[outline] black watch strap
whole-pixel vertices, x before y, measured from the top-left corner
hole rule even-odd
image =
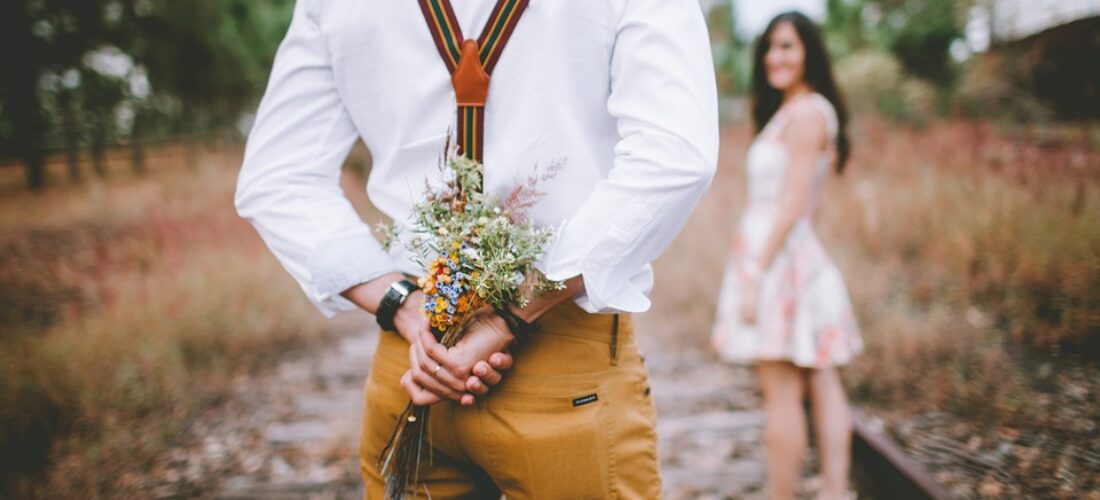
[[[519,340],[523,339],[538,332],[540,327],[537,323],[525,321],[508,308],[495,308],[496,312],[505,322],[512,334]]]
[[[396,331],[396,327],[394,323],[394,319],[398,309],[407,299],[412,292],[420,288],[409,279],[404,279],[395,282],[389,287],[381,300],[376,313],[377,324],[385,331]]]

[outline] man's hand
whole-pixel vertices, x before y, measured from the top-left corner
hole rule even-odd
[[[468,405],[473,404],[474,395],[483,395],[502,378],[499,371],[510,368],[513,358],[505,352],[494,352],[476,365],[473,371],[482,378],[471,377],[460,385],[449,386],[431,382],[436,377],[425,375],[435,370],[439,365],[425,354],[428,348],[442,348],[430,333],[427,318],[422,312],[425,294],[416,289],[395,312],[394,324],[398,332],[410,345],[410,370],[402,377],[401,384],[416,405],[429,405],[446,398],[459,400]],[[390,273],[345,291],[342,295],[366,311],[375,313],[382,297],[391,284],[405,277],[399,273]]]
[[[413,348],[418,351],[410,356],[418,359],[420,374],[413,374],[412,381],[418,381],[426,375],[433,380],[424,382],[438,396],[450,397],[468,406],[474,404],[474,395],[485,395],[491,386],[498,384],[502,377],[500,371],[510,368],[513,360],[507,351],[514,339],[503,320],[495,314],[486,313],[475,317],[467,327],[462,339],[452,348],[446,349],[428,334]],[[436,391],[440,384],[446,390]]]
[[[491,329],[487,332],[479,324],[486,321],[489,315],[484,315],[471,321],[463,338],[456,346],[449,350],[436,341],[426,324],[417,332],[415,340],[410,345],[410,370],[402,379],[402,385],[409,394],[414,404],[420,406],[433,404],[444,399],[456,400],[465,406],[473,405],[476,396],[484,395],[502,379],[501,371],[509,369],[513,361],[512,357],[506,350],[511,341],[511,335],[504,326],[504,334]],[[458,353],[467,355],[459,358]]]
[[[394,316],[394,324],[399,334],[411,345],[417,340],[421,331],[426,331],[429,327],[427,318],[422,312],[425,295],[421,290],[414,290],[405,301],[397,310]]]
[[[430,360],[421,370],[426,374],[430,374],[440,383],[446,386],[450,391],[463,392],[459,400],[466,407],[474,403],[474,396],[483,396],[502,379],[502,371],[510,369],[514,360],[506,350],[515,339],[502,318],[491,312],[487,312],[470,323],[462,339],[449,351],[429,336],[420,342],[424,350],[416,355],[419,361]],[[512,311],[526,321],[532,322],[557,305],[584,291],[583,279],[579,276],[567,280],[565,289],[530,298],[527,308]],[[414,387],[411,374],[409,387]],[[436,397],[447,397],[437,393]]]

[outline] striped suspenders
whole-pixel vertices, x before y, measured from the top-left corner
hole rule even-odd
[[[530,0],[498,0],[496,5],[481,35],[476,41],[464,38],[449,0],[418,0],[438,50],[451,75],[458,107],[457,112],[456,134],[459,153],[481,162],[483,158],[485,105],[488,95],[490,76],[517,24]]]

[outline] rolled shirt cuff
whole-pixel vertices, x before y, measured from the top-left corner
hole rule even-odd
[[[640,313],[648,310],[652,304],[647,294],[652,289],[653,279],[652,267],[648,264],[628,275],[619,274],[622,255],[614,250],[627,250],[622,244],[615,245],[615,241],[602,241],[582,254],[564,251],[560,246],[562,230],[567,226],[567,221],[559,225],[555,239],[536,266],[549,280],[562,281],[581,275],[584,282],[585,292],[576,296],[573,301],[586,312],[606,314],[619,313]],[[610,237],[611,240],[622,240],[623,238]]]
[[[356,305],[339,294],[353,287],[392,272],[398,272],[399,267],[373,237],[368,226],[364,225],[354,230],[335,235],[317,244],[308,257],[307,264],[314,290],[311,298],[320,311],[327,317],[332,317],[342,312],[356,309]]]

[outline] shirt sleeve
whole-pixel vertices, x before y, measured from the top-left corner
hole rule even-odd
[[[611,91],[607,107],[616,120],[620,139],[615,148],[615,162],[606,180],[600,181],[572,218],[565,222],[542,267],[549,278],[559,280],[582,274],[586,292],[576,303],[589,312],[643,312],[651,303],[635,278],[672,243],[710,184],[717,166],[718,138],[717,93],[707,28],[697,0],[630,0],[625,7],[619,25],[611,62]]]
[[[343,311],[355,309],[355,305],[341,296],[341,292],[398,268],[376,240],[343,193],[339,185],[342,164],[359,135],[336,88],[329,54],[318,21],[318,13],[313,0],[298,0],[289,29],[276,54],[270,78],[248,138],[235,196],[235,206],[239,215],[250,222],[283,266],[298,282],[308,297],[326,317],[331,317]]]

